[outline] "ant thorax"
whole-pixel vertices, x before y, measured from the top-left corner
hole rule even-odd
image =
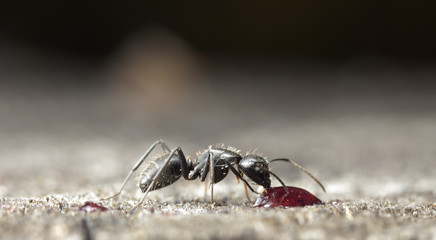
[[[238,156],[241,157],[240,152],[241,151],[236,148],[231,146],[227,146],[223,144],[218,144],[220,145],[208,146],[210,147],[201,151],[196,152],[197,159],[202,157],[199,156],[207,154],[210,152],[213,154],[214,158],[230,158],[234,157],[237,158]]]
[[[196,161],[194,165],[202,164],[200,163],[202,162],[206,162],[207,159],[209,154],[212,154],[213,160],[215,161],[215,165],[227,165],[223,162],[219,164],[218,163],[220,159],[224,159],[231,163],[232,164],[238,163],[242,158],[240,154],[240,150],[230,146],[226,146],[222,144],[221,145],[211,146],[207,149],[200,151],[196,153],[197,157]]]
[[[189,177],[191,179],[200,178],[201,181],[205,181],[207,175],[210,171],[210,164],[213,163],[214,168],[213,175],[213,182],[216,183],[222,180],[228,174],[229,170],[227,163],[232,165],[238,163],[242,158],[239,152],[236,148],[229,147],[225,147],[223,145],[216,147],[211,146],[207,149],[197,153],[197,157],[195,162],[193,165],[194,169],[190,172]]]

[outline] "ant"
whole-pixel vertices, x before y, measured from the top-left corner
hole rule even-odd
[[[133,207],[132,211],[136,209],[144,200],[150,191],[155,190],[171,185],[181,177],[187,180],[194,180],[199,178],[201,182],[205,182],[208,172],[211,183],[211,200],[213,203],[213,185],[219,182],[227,176],[229,170],[239,179],[243,181],[244,185],[245,195],[249,201],[246,186],[253,192],[258,194],[243,177],[245,175],[257,184],[268,190],[271,186],[271,182],[270,175],[274,176],[281,184],[284,188],[287,196],[289,192],[287,187],[281,179],[274,173],[269,170],[268,165],[268,161],[260,155],[252,153],[242,156],[236,148],[220,146],[209,146],[209,148],[197,154],[197,158],[193,162],[190,158],[186,158],[180,147],[176,147],[172,151],[163,140],[158,140],[152,144],[144,154],[131,169],[129,173],[126,177],[119,191],[114,195],[102,200],[107,200],[119,196],[131,176],[141,165],[157,145],[161,146],[164,152],[153,160],[148,162],[140,176],[138,184],[143,194],[139,202]],[[282,158],[270,160],[270,163],[276,161],[286,161],[292,164],[311,177],[325,192],[325,188],[315,177],[302,167],[290,159]]]

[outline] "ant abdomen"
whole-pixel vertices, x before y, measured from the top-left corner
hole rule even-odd
[[[156,178],[154,186],[149,190],[151,191],[159,189],[170,185],[178,180],[182,175],[180,162],[180,158],[176,155],[173,155],[169,163],[164,168],[166,158],[169,156],[169,153],[166,153],[159,156],[155,159],[147,162],[140,176],[139,175],[139,180],[138,185],[142,192],[146,192],[148,188],[149,188],[153,181],[153,177],[156,176],[157,172],[162,168],[162,174]]]

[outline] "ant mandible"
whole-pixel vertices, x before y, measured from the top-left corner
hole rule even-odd
[[[163,140],[158,140],[152,144],[144,154],[131,169],[129,173],[126,177],[119,191],[114,195],[103,200],[114,198],[120,195],[127,182],[131,176],[141,165],[157,145],[161,146],[164,152],[153,160],[147,162],[143,171],[139,179],[139,187],[143,193],[143,195],[139,202],[133,207],[132,211],[138,207],[144,200],[150,191],[159,189],[170,185],[177,181],[182,175],[185,180],[193,180],[200,178],[201,183],[205,181],[208,173],[211,183],[211,200],[213,203],[213,185],[225,178],[230,170],[236,177],[244,182],[245,193],[247,198],[248,197],[245,185],[253,192],[258,194],[243,177],[245,175],[257,184],[262,186],[266,189],[271,188],[271,182],[270,175],[274,176],[283,186],[287,194],[290,193],[282,180],[274,173],[269,170],[268,165],[268,161],[260,155],[252,153],[242,156],[236,148],[220,146],[209,146],[209,148],[199,153],[194,161],[186,157],[180,147],[176,147],[172,151]],[[325,192],[325,188],[315,177],[302,167],[290,159],[282,158],[270,160],[269,162],[280,161],[286,161],[292,164],[310,176]]]

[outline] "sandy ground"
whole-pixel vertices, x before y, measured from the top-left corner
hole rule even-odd
[[[436,99],[435,88],[430,86],[417,86],[408,79],[436,77],[435,73],[424,69],[406,70],[400,68],[366,71],[348,66],[317,72],[293,69],[265,74],[248,69],[236,71],[231,66],[223,64],[208,75],[213,81],[194,89],[179,89],[191,95],[183,101],[171,98],[171,91],[163,93],[167,100],[142,98],[143,104],[134,105],[122,97],[124,93],[115,92],[95,81],[92,85],[76,84],[56,85],[54,81],[20,84],[6,80],[6,88],[1,88],[0,183],[0,239],[436,239],[436,177],[436,112],[433,107]],[[243,152],[257,150],[269,158],[290,157],[308,169],[323,182],[327,190],[326,194],[309,178],[286,163],[272,164],[271,168],[289,185],[307,189],[324,201],[326,205],[287,209],[252,208],[245,198],[242,186],[231,176],[215,186],[215,204],[209,203],[209,196],[204,197],[204,183],[181,180],[168,188],[150,193],[144,204],[132,215],[127,214],[140,196],[136,188],[135,180],[131,180],[119,199],[99,201],[116,192],[130,168],[152,142],[161,138],[172,147],[180,145],[189,156],[211,144],[225,143],[240,148]],[[68,75],[71,79],[96,76],[82,69],[41,70],[45,65],[34,67],[39,79],[54,79]],[[87,200],[97,202],[110,209],[104,212],[86,212],[79,209]],[[3,69],[3,78],[28,78],[33,74],[17,73]],[[365,79],[393,79],[379,84]],[[265,78],[276,78],[272,83]]]

